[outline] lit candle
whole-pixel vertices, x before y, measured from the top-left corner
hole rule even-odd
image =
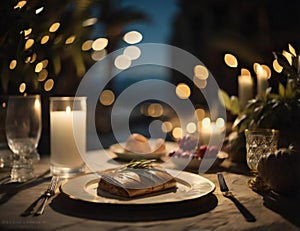
[[[51,165],[59,166],[71,169],[81,167],[84,163],[79,153],[85,153],[86,143],[86,115],[85,111],[71,111],[70,106],[67,106],[65,111],[50,111],[51,127]],[[80,135],[80,139],[74,137],[74,133]],[[76,123],[72,124],[74,120]]]
[[[246,75],[242,73],[243,74],[238,77],[238,90],[240,107],[243,108],[245,107],[249,100],[253,98],[253,81],[251,77],[251,75]]]
[[[222,138],[223,138],[223,133],[225,130],[225,124],[224,119],[218,118],[216,122],[211,122],[210,118],[206,117],[201,121],[201,127],[199,128],[199,132],[200,144],[203,145],[207,144],[216,145],[220,143]]]
[[[268,78],[267,73],[263,68],[261,65],[257,65],[256,73],[257,75],[257,93],[258,97],[261,97],[264,93],[268,87]]]

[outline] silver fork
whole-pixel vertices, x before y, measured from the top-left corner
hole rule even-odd
[[[53,176],[51,180],[51,182],[47,190],[44,192],[43,197],[44,199],[42,203],[35,213],[34,214],[35,216],[42,215],[47,204],[48,199],[55,195],[55,190],[58,184],[59,180],[59,176]]]

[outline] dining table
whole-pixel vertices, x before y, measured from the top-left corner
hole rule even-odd
[[[300,195],[280,195],[273,192],[263,193],[252,190],[248,185],[248,181],[253,176],[244,162],[234,162],[227,158],[212,165],[206,172],[202,173],[196,171],[184,170],[191,174],[197,174],[212,183],[214,189],[205,195],[187,200],[164,203],[134,204],[126,203],[97,203],[70,196],[63,192],[62,185],[82,175],[67,179],[62,179],[54,196],[49,199],[43,215],[27,215],[21,214],[48,188],[51,178],[51,174],[49,170],[50,162],[49,155],[41,155],[41,160],[34,165],[36,178],[24,183],[5,182],[9,175],[9,169],[1,169],[0,173],[1,183],[0,190],[1,194],[0,203],[0,230],[108,230],[112,231],[135,230],[158,230],[171,231],[178,230],[182,231],[209,230],[300,230]],[[217,176],[220,171],[223,175],[227,185],[233,194],[233,198],[225,197],[220,189]],[[104,155],[104,150],[92,150],[86,153],[90,160],[100,161],[99,157]],[[246,209],[255,219],[247,220],[243,215]],[[170,163],[168,169],[177,168]],[[79,189],[83,185],[74,185]],[[100,164],[105,167],[105,162]],[[86,171],[92,171],[88,167]]]

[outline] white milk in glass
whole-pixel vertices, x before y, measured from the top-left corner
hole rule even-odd
[[[66,111],[50,111],[51,137],[51,169],[53,174],[70,174],[80,172],[84,165],[84,163],[81,157],[80,153],[85,153],[86,149],[86,111],[71,111],[69,106],[68,108],[67,106]]]

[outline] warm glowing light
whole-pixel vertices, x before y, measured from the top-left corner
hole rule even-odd
[[[43,64],[44,63],[40,62],[36,64],[35,68],[35,72],[38,73],[43,69]]]
[[[152,117],[159,117],[163,115],[163,108],[161,104],[157,103],[152,103],[148,106],[147,110],[147,114]]]
[[[2,108],[6,108],[7,105],[6,102],[2,102],[1,106]]]
[[[17,8],[21,9],[27,2],[28,1],[20,1],[17,3],[18,4],[14,6],[14,9],[19,9]]]
[[[37,57],[36,53],[33,53],[32,56],[30,56],[26,57],[25,62],[26,63],[34,63],[35,62]]]
[[[216,123],[216,127],[220,128],[224,128],[225,126],[225,122],[223,118],[217,118]]]
[[[131,60],[126,56],[124,55],[121,55],[117,56],[114,63],[116,67],[117,68],[121,70],[123,70],[129,68],[131,64]]]
[[[32,47],[34,43],[34,39],[28,39],[25,44],[25,50],[26,50]]]
[[[82,51],[87,51],[91,49],[92,48],[93,40],[88,40],[84,42],[81,47]]]
[[[19,87],[19,91],[20,93],[24,93],[26,89],[26,83],[21,83]]]
[[[41,104],[39,99],[35,99],[34,106],[34,107],[36,110],[40,110],[41,108]]]
[[[16,68],[17,64],[17,60],[13,60],[10,62],[9,69],[11,69],[12,70]]]
[[[188,133],[195,133],[197,129],[197,127],[195,123],[193,122],[191,122],[187,124],[186,129]]]
[[[202,128],[209,128],[211,124],[211,122],[210,118],[206,117],[202,120]]]
[[[88,18],[90,19],[86,19],[86,20],[82,22],[82,26],[84,27],[91,26],[97,23],[98,19],[96,18]]]
[[[292,54],[284,50],[283,50],[282,54],[285,56],[288,61],[291,66],[292,64]]]
[[[230,54],[225,54],[224,59],[225,62],[227,66],[234,68],[238,66],[238,62],[236,57],[234,55]]]
[[[75,40],[76,36],[75,35],[71,35],[73,36],[68,37],[65,42],[65,44],[72,44]]]
[[[127,42],[129,44],[134,44],[139,43],[142,39],[143,37],[141,33],[137,31],[129,31],[131,32],[127,32],[124,36],[123,38],[125,42]]]
[[[183,83],[179,83],[176,88],[176,95],[181,99],[188,99],[190,96],[191,92],[190,88],[187,84]]]
[[[40,73],[39,71],[38,77],[38,81],[41,82],[45,81],[48,76],[48,71],[45,69],[43,69]]]
[[[49,38],[49,35],[44,35],[46,36],[43,36],[40,42],[42,44],[46,44],[49,40],[50,36]]]
[[[102,105],[107,106],[111,105],[113,104],[115,100],[115,96],[113,92],[110,90],[105,90],[101,93],[100,98],[101,99],[99,99]]]
[[[196,116],[198,120],[202,120],[205,116],[205,110],[200,108],[199,108],[195,110],[195,116]]]
[[[263,69],[265,74],[268,79],[271,77],[271,69],[266,65],[261,65],[261,66]]]
[[[53,79],[49,79],[45,82],[44,86],[44,90],[47,91],[53,90],[51,89],[54,87],[54,83]]]
[[[172,132],[172,136],[176,139],[180,139],[182,136],[182,129],[179,127],[175,127]]]
[[[128,57],[132,60],[135,60],[139,58],[141,54],[141,50],[136,46],[130,46],[126,47],[123,54]]]
[[[99,38],[95,40],[92,44],[92,49],[96,51],[98,51],[102,50],[107,47],[108,43],[108,39],[104,38]]]
[[[44,60],[40,62],[43,64],[43,68],[46,68],[49,62],[47,59]]]
[[[209,74],[209,73],[206,67],[202,65],[196,65],[194,68],[194,73],[195,77],[196,77],[202,80],[206,80],[208,78]]]
[[[256,68],[256,72],[257,76],[267,78],[268,74],[266,70],[264,69],[262,65],[257,65]]]
[[[26,37],[32,32],[32,28],[28,28],[30,29],[24,30],[24,36]]]
[[[49,32],[53,32],[52,33],[57,31],[59,29],[60,25],[60,23],[58,22],[56,22],[52,24],[49,29]]]
[[[203,89],[207,86],[207,82],[208,81],[204,80],[194,77],[194,83],[198,88]]]
[[[68,106],[66,108],[66,113],[70,113],[71,112],[71,108],[72,107]]]
[[[163,122],[161,126],[162,131],[165,133],[171,132],[173,128],[173,126],[171,122],[167,121],[165,122]]]
[[[250,76],[251,78],[251,74],[249,70],[245,68],[242,68],[241,71],[241,75],[244,76]]]
[[[103,50],[99,51],[96,51],[91,54],[91,58],[95,61],[99,61],[101,60],[106,56],[107,52],[104,48]]]
[[[281,73],[283,69],[283,68],[278,62],[276,58],[273,62],[273,68],[277,73]]]
[[[289,43],[288,46],[288,47],[291,54],[296,57],[297,56],[296,51],[293,46],[292,47]]]
[[[37,9],[36,9],[35,13],[38,14],[42,12],[44,8],[45,7],[41,7]]]

